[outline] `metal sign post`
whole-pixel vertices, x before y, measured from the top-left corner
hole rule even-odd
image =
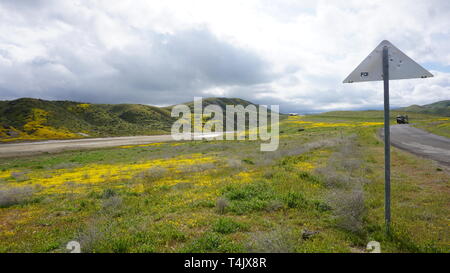
[[[384,124],[385,162],[385,214],[386,230],[389,235],[390,231],[390,224],[391,220],[390,207],[390,154],[390,125],[389,92],[389,58],[388,60],[389,51],[388,47],[384,45],[383,50],[383,70],[384,92]]]
[[[344,83],[364,82],[373,81],[384,81],[384,132],[385,154],[385,216],[386,230],[388,234],[390,233],[391,215],[391,208],[390,153],[390,119],[389,96],[389,80],[393,80],[417,78],[424,78],[433,77],[433,75],[418,64],[393,45],[389,41],[383,40],[364,61],[344,80]]]

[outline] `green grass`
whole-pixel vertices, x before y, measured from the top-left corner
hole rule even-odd
[[[431,120],[429,120],[419,121],[413,124],[411,124],[415,127],[422,129],[431,133],[449,138],[450,138],[450,118],[435,118]]]
[[[280,146],[276,153],[259,152],[260,141],[201,141],[170,143],[154,146],[77,151],[0,160],[0,190],[24,187],[31,187],[36,190],[27,199],[0,209],[0,252],[65,252],[65,245],[72,240],[79,240],[84,252],[364,252],[367,242],[374,240],[381,242],[382,252],[448,252],[449,174],[435,163],[395,149],[392,154],[392,206],[393,236],[385,236],[383,215],[383,143],[375,135],[380,126],[308,128],[299,132],[300,124],[291,123],[286,118],[281,124]],[[383,117],[377,112],[368,111],[356,113],[331,113],[303,118],[316,122],[346,122],[379,121]],[[112,172],[92,181],[95,174],[87,171],[93,163],[99,173],[102,165],[110,166]],[[78,173],[82,176],[69,176],[68,180],[51,180],[60,174]],[[129,169],[149,161],[151,167],[134,171]],[[218,200],[222,200],[223,211],[217,208]],[[11,176],[8,172],[15,172],[19,180]],[[413,117],[427,119],[426,114]],[[43,181],[56,181],[52,185]]]
[[[368,111],[336,111],[323,113],[315,115],[305,116],[305,120],[320,121],[345,122],[351,121],[355,122],[359,121],[364,122],[364,121],[375,122],[384,122],[384,112],[377,110],[370,110]],[[424,121],[436,118],[436,116],[428,114],[418,113],[407,113],[409,117],[411,123],[419,121]],[[405,112],[397,110],[390,110],[390,118],[391,124],[397,123],[395,121],[396,116],[399,115],[405,114]]]
[[[213,231],[216,232],[224,234],[228,234],[233,233],[237,231],[244,231],[248,230],[249,227],[246,225],[235,221],[231,218],[229,218],[223,217],[225,218],[220,218],[214,223],[213,227]]]

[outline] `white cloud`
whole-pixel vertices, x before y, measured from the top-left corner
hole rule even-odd
[[[364,1],[354,0],[319,1],[270,0],[222,1],[110,1],[20,1],[5,0],[0,6],[0,99],[9,99],[23,96],[48,98],[85,100],[96,102],[136,102],[154,104],[165,104],[186,101],[198,95],[236,96],[260,103],[280,102],[282,111],[300,111],[373,108],[382,106],[382,83],[343,85],[342,80],[382,39],[388,39],[419,63],[450,67],[450,2],[446,0],[423,0],[419,1],[397,0]],[[392,82],[392,105],[423,104],[450,98],[450,74],[444,71],[433,71],[437,77],[431,79]]]

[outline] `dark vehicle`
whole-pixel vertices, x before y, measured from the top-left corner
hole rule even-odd
[[[398,124],[408,124],[409,122],[409,120],[407,115],[403,116],[404,115],[400,115],[396,117],[397,123]]]

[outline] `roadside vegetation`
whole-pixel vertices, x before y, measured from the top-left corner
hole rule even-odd
[[[399,110],[395,110],[390,113],[390,124],[396,124],[396,116],[401,115],[408,115],[409,119],[410,125],[424,130],[437,135],[448,137],[450,138],[450,117],[446,116],[441,116],[433,114],[414,112],[407,112]],[[349,120],[355,122],[378,122],[382,124],[384,119],[383,115],[384,115],[383,111],[338,111],[336,112],[330,112],[312,116],[308,119],[315,121],[325,121],[330,120],[336,122],[340,120]],[[410,108],[406,108],[407,110],[411,110]]]
[[[437,135],[444,136],[448,138],[450,138],[450,118],[448,117],[436,117],[431,119],[419,121],[411,125],[413,125],[413,126],[424,130]]]
[[[284,117],[280,125],[280,146],[276,152],[265,153],[259,151],[260,141],[206,141],[155,143],[148,145],[131,145],[108,149],[70,152],[0,160],[0,252],[66,252],[65,245],[72,240],[80,241],[83,252],[364,252],[367,242],[374,240],[379,241],[383,252],[449,252],[449,231],[448,227],[450,174],[447,169],[429,160],[423,159],[394,148],[392,154],[392,209],[393,227],[391,236],[385,236],[384,215],[383,144],[377,135],[382,119],[378,111],[361,112],[337,112],[305,117]],[[409,118],[426,120],[430,116],[418,114]]]

